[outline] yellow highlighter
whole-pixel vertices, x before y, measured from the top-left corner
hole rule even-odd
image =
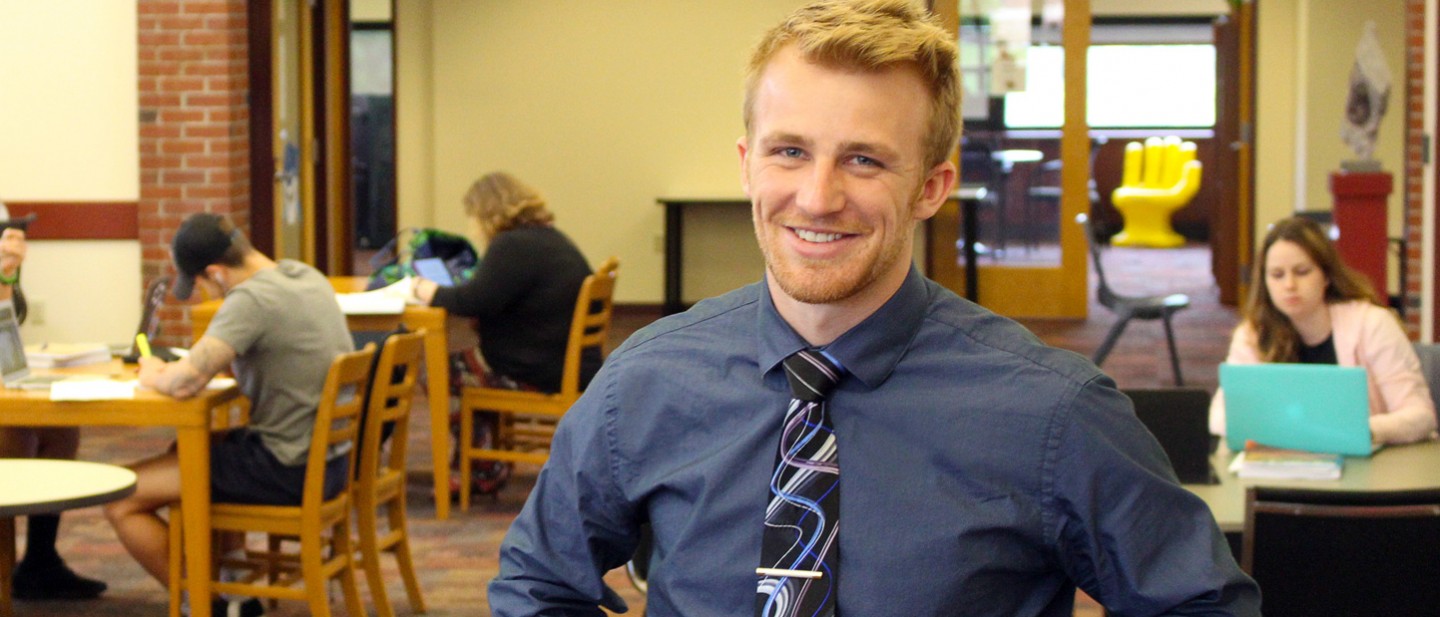
[[[136,344],[139,352],[142,357],[149,357],[152,356],[147,337],[144,333],[137,333],[135,339]]]

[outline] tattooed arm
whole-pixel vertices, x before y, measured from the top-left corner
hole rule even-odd
[[[191,348],[188,356],[175,362],[168,363],[152,357],[140,358],[139,384],[180,399],[189,398],[204,388],[211,378],[229,366],[236,356],[234,349],[228,344],[216,338],[204,336]]]

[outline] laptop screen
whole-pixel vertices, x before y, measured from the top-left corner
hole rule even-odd
[[[1366,376],[1364,368],[1329,365],[1276,363],[1241,365],[1223,363],[1219,369],[1220,384],[1224,392],[1226,412],[1226,441],[1230,451],[1242,451],[1247,440],[1274,447],[1328,453],[1367,456],[1372,452],[1369,424],[1369,402]]]
[[[145,334],[148,341],[154,341],[159,337],[161,324],[159,309],[163,303],[168,289],[168,277],[159,277],[152,281],[146,291],[142,309],[141,319],[137,327],[136,334]],[[134,357],[139,355],[139,349],[133,341],[127,357]]]
[[[10,300],[0,301],[0,372],[8,382],[12,377],[20,377],[29,371],[20,334],[14,306]]]

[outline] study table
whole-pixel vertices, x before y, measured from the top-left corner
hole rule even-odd
[[[1221,482],[1212,485],[1186,484],[1185,488],[1203,499],[1210,508],[1221,530],[1227,534],[1240,534],[1244,529],[1246,489],[1254,485],[1299,487],[1312,489],[1342,491],[1374,491],[1440,488],[1440,441],[1433,440],[1414,444],[1386,446],[1370,457],[1345,457],[1341,478],[1337,480],[1297,480],[1241,479],[1227,470],[1232,454],[1222,445],[1211,461]]]
[[[181,483],[181,508],[187,530],[183,548],[188,570],[187,589],[191,598],[210,598],[211,578],[209,442],[213,411],[239,398],[239,389],[233,386],[206,389],[190,399],[180,400],[146,389],[137,389],[134,399],[83,401],[51,401],[48,391],[0,389],[0,426],[102,426],[171,427],[175,428]],[[133,368],[123,367],[117,359],[109,363],[78,367],[65,372],[98,373],[127,378],[133,377]],[[192,608],[194,617],[210,617],[211,608],[209,602],[196,602]]]
[[[0,617],[12,617],[12,575],[16,557],[14,516],[51,513],[108,503],[134,493],[137,474],[126,468],[108,464],[52,459],[0,459]]]
[[[401,314],[354,314],[346,316],[349,329],[353,332],[384,332],[393,330],[401,324],[411,331],[425,329],[424,352],[428,387],[427,398],[430,413],[432,463],[437,520],[448,520],[450,510],[449,459],[449,422],[450,400],[449,386],[447,320],[445,309],[407,304]],[[191,321],[196,340],[206,328],[221,304],[221,300],[209,300],[191,306]],[[363,277],[330,277],[330,282],[337,292],[348,293],[363,291],[367,279]]]

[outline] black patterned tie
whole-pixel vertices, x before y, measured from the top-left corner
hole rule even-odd
[[[771,478],[763,532],[756,614],[761,617],[828,617],[834,615],[838,588],[838,561],[839,471],[836,440],[824,400],[845,372],[821,351],[801,350],[782,361],[794,397],[788,406],[778,451],[776,469]]]

